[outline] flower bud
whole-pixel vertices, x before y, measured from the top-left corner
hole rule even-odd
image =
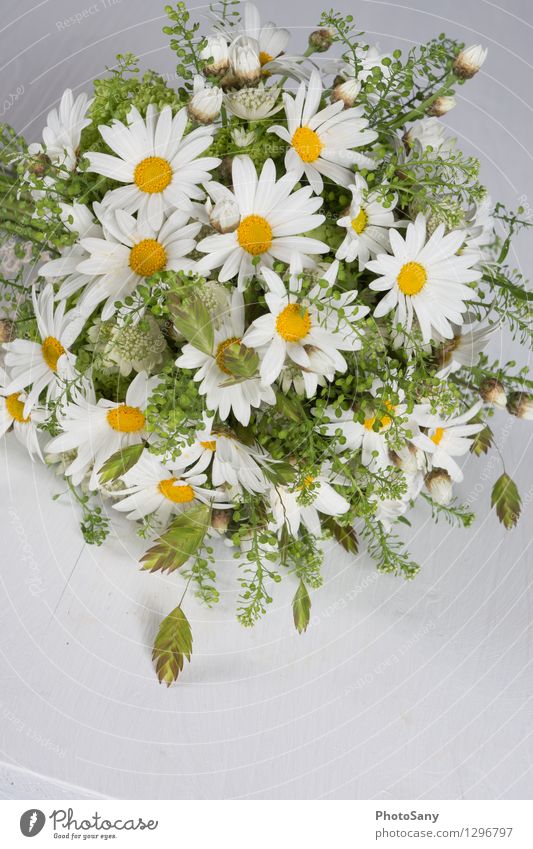
[[[533,419],[533,398],[525,393],[517,392],[513,392],[509,397],[507,405],[507,409],[510,414],[522,419],[531,420]]]
[[[436,468],[431,471],[425,478],[425,485],[433,500],[440,505],[445,506],[450,503],[452,496],[452,483],[450,475],[444,469]]]
[[[428,110],[428,114],[435,117],[441,117],[451,110],[456,106],[456,99],[452,96],[441,96],[436,99]]]
[[[229,509],[223,509],[213,508],[211,515],[211,527],[223,535],[228,530],[232,517],[233,511]]]
[[[212,226],[220,233],[227,233],[235,231],[239,225],[240,221],[240,212],[238,204],[234,201],[228,198],[223,198],[215,203],[209,211],[209,219]]]
[[[242,148],[248,147],[254,143],[256,135],[254,130],[247,131],[241,128],[237,127],[231,131],[232,140],[237,147]]]
[[[453,71],[456,76],[462,79],[470,79],[479,71],[485,60],[488,52],[487,49],[478,44],[470,46],[461,51],[455,58],[453,65]]]
[[[14,322],[8,319],[0,319],[0,343],[9,342],[16,338],[16,327]]]
[[[219,117],[221,109],[223,95],[222,91],[219,87],[207,85],[201,76],[196,75],[194,79],[194,90],[193,95],[187,107],[190,116],[200,123],[205,124],[211,123]]]
[[[212,76],[218,76],[224,73],[229,67],[229,56],[227,43],[225,38],[221,34],[207,38],[207,44],[200,53],[200,58],[208,61],[204,68],[204,74]]]
[[[237,79],[241,82],[248,85],[258,82],[261,77],[261,65],[258,51],[256,47],[256,42],[246,36],[239,36],[232,44],[229,49],[229,55],[231,70]]]
[[[332,102],[342,101],[345,107],[348,108],[353,106],[361,90],[361,85],[354,77],[347,80],[336,85],[333,90],[331,96]]]
[[[400,469],[405,473],[409,475],[413,475],[420,471],[423,453],[412,444],[409,444],[400,450],[390,452],[391,459],[395,466]]]
[[[331,31],[326,28],[322,28],[311,33],[309,37],[309,46],[312,47],[315,52],[325,52],[329,49],[333,42],[333,36]]]
[[[479,387],[479,394],[484,401],[500,408],[505,408],[507,403],[507,397],[503,385],[497,380],[493,378],[486,378]]]
[[[37,177],[42,177],[46,175],[52,163],[48,155],[43,152],[37,154],[33,157],[28,169],[30,173],[31,173]]]

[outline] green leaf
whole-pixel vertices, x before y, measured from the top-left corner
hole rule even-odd
[[[310,619],[311,600],[308,591],[304,582],[300,581],[299,585],[293,600],[293,614],[295,627],[299,633],[306,632]]]
[[[521,512],[521,502],[519,493],[515,483],[505,472],[496,482],[492,490],[491,505],[496,508],[497,515],[501,523],[509,530],[516,525]]]
[[[487,424],[481,431],[477,433],[472,441],[470,451],[477,456],[480,456],[487,453],[492,444],[493,433],[490,427]]]
[[[255,351],[238,342],[234,342],[225,349],[223,353],[223,360],[225,368],[232,374],[228,379],[221,386],[230,386],[244,381],[253,377],[257,374],[259,362],[259,357]]]
[[[172,572],[184,565],[187,561],[198,549],[202,543],[209,525],[211,510],[209,506],[204,504],[196,504],[185,511],[176,518],[165,532],[158,540],[144,555],[141,560],[142,568],[148,571]]]
[[[322,520],[323,526],[328,530],[333,533],[334,538],[339,542],[346,551],[352,554],[358,554],[358,541],[357,536],[353,527],[339,525],[332,516]]]
[[[214,341],[214,329],[209,311],[199,297],[195,296],[180,303],[176,299],[171,298],[169,302],[169,309],[175,326],[188,342],[203,353],[211,355],[213,351]]]
[[[304,413],[302,405],[297,398],[290,398],[280,391],[276,393],[276,408],[280,413],[296,423],[300,424],[305,414]]]
[[[276,485],[282,485],[286,486],[294,481],[296,474],[296,468],[290,463],[280,460],[276,460],[262,466],[262,470],[266,478],[272,483]]]
[[[183,669],[185,658],[190,662],[192,651],[192,633],[190,625],[182,609],[179,605],[162,621],[153,648],[152,659],[156,666],[156,672],[160,683],[166,683],[168,687],[176,680]]]
[[[109,457],[102,466],[99,472],[99,480],[102,485],[115,480],[124,474],[137,463],[144,449],[143,442],[120,449]]]

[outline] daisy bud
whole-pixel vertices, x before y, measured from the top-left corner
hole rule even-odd
[[[509,397],[507,405],[507,409],[509,413],[519,418],[529,420],[533,420],[533,398],[525,393],[517,392],[513,392]]]
[[[405,473],[409,475],[414,475],[420,470],[419,457],[421,453],[414,445],[410,444],[401,449],[401,453],[394,452],[390,452],[391,459],[395,466],[400,469]]]
[[[44,153],[39,153],[33,158],[28,170],[29,172],[38,177],[42,177],[46,175],[52,163],[50,158]]]
[[[333,90],[331,96],[332,102],[342,101],[345,107],[348,108],[353,106],[361,90],[361,85],[354,77],[347,80],[336,85]]]
[[[496,406],[501,408],[505,408],[507,403],[507,397],[503,385],[497,380],[493,378],[489,378],[484,380],[479,388],[479,393],[483,400]]]
[[[452,483],[451,478],[445,470],[438,468],[431,471],[425,478],[425,484],[433,500],[438,504],[444,506],[450,503],[452,496]]]
[[[435,117],[441,117],[451,110],[456,106],[456,99],[452,96],[441,96],[436,99],[428,110],[428,114]]]
[[[205,75],[218,76],[224,73],[229,68],[229,57],[228,46],[225,38],[221,34],[207,38],[207,44],[200,53],[200,58],[207,61],[207,63],[204,68]]]
[[[188,112],[190,116],[200,123],[205,124],[211,123],[219,117],[221,109],[223,93],[219,87],[206,85],[204,80],[200,75],[196,75],[194,79],[194,90],[193,95],[187,107]]]
[[[227,531],[232,518],[233,511],[228,509],[221,509],[213,508],[211,516],[211,527],[223,535]]]
[[[329,29],[325,28],[312,32],[309,37],[309,46],[312,47],[315,52],[325,52],[329,49],[333,42],[333,34]]]
[[[240,82],[246,84],[252,84],[258,82],[261,77],[261,65],[258,51],[253,40],[245,36],[239,36],[232,44],[229,49],[230,66],[233,73]]]
[[[237,147],[242,148],[248,147],[254,143],[255,139],[255,131],[251,130],[247,131],[241,128],[236,128],[231,131],[231,136],[234,143]]]
[[[8,319],[0,319],[0,343],[9,342],[16,338],[16,328],[14,322]]]
[[[209,212],[209,219],[212,226],[220,233],[227,233],[235,231],[239,225],[241,216],[238,204],[232,200],[224,198],[215,203]]]
[[[470,79],[479,71],[485,60],[488,52],[487,48],[485,48],[478,44],[470,46],[461,51],[455,58],[453,65],[454,74],[461,79]]]

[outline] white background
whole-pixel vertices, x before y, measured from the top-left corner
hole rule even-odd
[[[490,511],[490,487],[502,470],[497,454],[469,462],[459,494],[479,512],[470,532],[433,525],[422,507],[412,515],[413,527],[403,531],[423,569],[414,583],[377,574],[365,553],[354,559],[331,546],[324,571],[326,586],[313,596],[312,625],[302,638],[294,632],[289,601],[295,589],[289,580],[276,589],[270,616],[250,632],[235,623],[235,566],[226,548],[220,548],[219,572],[223,603],[212,612],[187,599],[186,609],[194,631],[194,657],[177,686],[167,690],[156,682],[149,654],[159,620],[181,597],[180,578],[141,574],[136,566],[142,547],[125,519],[115,521],[113,537],[101,548],[85,547],[77,526],[77,512],[67,499],[52,501],[63,485],[50,471],[29,461],[13,438],[1,444],[0,697],[0,797],[13,798],[112,796],[122,798],[530,798],[532,790],[531,631],[531,480],[527,467],[530,425],[498,413],[495,423],[506,465],[524,495],[524,516],[517,530],[505,532]],[[491,50],[484,72],[460,91],[460,105],[446,119],[463,148],[478,155],[493,195],[515,206],[532,198],[531,137],[531,52],[533,13],[527,0],[506,1],[505,9],[483,0],[397,3],[360,1],[340,4],[383,49],[406,48],[443,30],[468,42],[483,41]],[[67,85],[80,92],[122,51],[131,50],[142,56],[142,63],[172,75],[175,63],[162,34],[162,3],[125,0],[88,3],[83,0],[3,0],[0,30],[3,96],[24,89],[4,116],[30,139],[38,138],[47,112]],[[302,45],[319,16],[319,0],[291,5],[278,1],[259,5],[281,25],[300,27],[293,45]],[[532,264],[531,236],[520,238],[514,260],[527,274]],[[493,351],[507,360],[518,350],[505,336]],[[67,29],[63,20],[85,8],[88,16]]]

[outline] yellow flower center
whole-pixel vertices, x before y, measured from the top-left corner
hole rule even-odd
[[[130,252],[129,265],[134,272],[144,277],[148,277],[166,267],[167,257],[165,249],[160,243],[153,239],[145,239],[133,246]]]
[[[21,423],[26,423],[30,421],[31,416],[24,417],[23,411],[24,409],[24,404],[19,398],[20,393],[14,393],[7,396],[5,399],[6,408],[10,416],[15,420]]]
[[[304,162],[309,163],[314,162],[320,155],[323,145],[316,132],[306,127],[299,127],[295,132],[292,138],[292,146]]]
[[[367,214],[362,208],[357,216],[351,221],[352,228],[358,236],[365,230],[367,226],[368,218]]]
[[[166,159],[159,157],[147,157],[136,166],[134,174],[134,182],[140,190],[146,193],[160,193],[168,186],[172,179],[173,174],[172,169],[169,163]]]
[[[110,427],[119,432],[128,433],[133,433],[143,430],[145,423],[145,417],[143,413],[139,408],[130,406],[125,404],[122,404],[110,410],[107,414],[107,420]]]
[[[274,57],[266,52],[264,51],[260,51],[259,56],[259,60],[262,68],[265,64],[266,64],[272,61]]]
[[[285,340],[292,343],[299,341],[308,334],[311,328],[311,321],[308,310],[295,302],[286,306],[276,319],[276,329],[279,335]]]
[[[200,444],[205,450],[208,450],[214,452],[216,451],[216,443],[215,439],[210,441],[201,441]]]
[[[388,428],[392,422],[392,418],[387,415],[383,415],[379,420],[379,426],[380,430]],[[374,417],[370,417],[364,420],[364,427],[368,430],[373,430],[377,418],[375,415]],[[393,412],[395,408],[393,404],[388,400],[384,401],[384,405],[389,411]]]
[[[217,350],[215,357],[216,362],[219,368],[223,373],[227,374],[231,374],[230,370],[226,367],[224,358],[226,349],[230,346],[235,343],[240,343],[241,339],[237,337],[232,337],[225,340],[218,345]]]
[[[443,428],[440,427],[436,428],[435,433],[430,437],[434,444],[439,445],[444,435],[445,431]]]
[[[249,215],[242,220],[237,229],[237,236],[239,245],[251,255],[256,256],[269,250],[272,244],[272,228],[266,219],[258,215]]]
[[[398,275],[397,282],[400,289],[405,295],[412,296],[418,294],[423,288],[427,281],[427,273],[423,266],[416,262],[409,262],[403,265]]]
[[[42,352],[43,358],[50,369],[55,372],[57,368],[58,359],[66,352],[64,348],[57,338],[49,336],[42,342]]]
[[[302,483],[298,488],[299,490],[304,491],[311,487],[315,480],[315,476],[313,475],[310,474],[306,475]]]
[[[158,485],[161,494],[174,503],[188,503],[194,500],[194,491],[190,485],[175,485],[177,480],[174,476],[169,478],[161,480]]]

